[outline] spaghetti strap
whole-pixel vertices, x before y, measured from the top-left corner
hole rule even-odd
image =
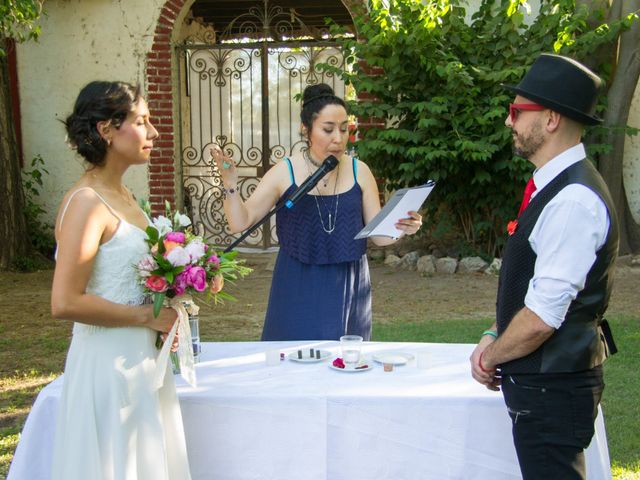
[[[354,185],[357,184],[357,157],[353,156],[355,157],[352,157],[352,162],[354,178]]]
[[[63,223],[64,217],[73,197],[79,192],[83,190],[91,190],[103,203],[115,217],[122,221],[123,220],[120,216],[99,193],[90,187],[81,187],[73,192],[69,197],[65,205],[61,214],[59,224],[59,228],[61,228]]]
[[[295,179],[292,165],[291,160],[287,157],[285,157],[289,171],[290,175],[291,183],[293,185],[295,185]]]

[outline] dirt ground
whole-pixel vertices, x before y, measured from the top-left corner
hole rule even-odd
[[[374,323],[382,323],[398,318],[408,322],[422,320],[426,317],[435,320],[454,318],[492,318],[495,314],[495,298],[497,287],[497,277],[484,274],[437,274],[422,277],[418,272],[401,270],[371,261],[370,265],[372,282]],[[247,256],[248,262],[255,270],[250,276],[228,290],[240,300],[235,303],[213,308],[205,307],[200,313],[204,316],[224,316],[228,321],[216,328],[229,328],[250,331],[256,328],[256,336],[260,333],[271,280],[271,270],[274,254]],[[631,259],[627,257],[620,259],[617,269],[614,290],[608,312],[640,317],[640,303],[638,299],[640,280],[640,266],[630,267]],[[209,324],[220,322],[203,322]]]
[[[370,262],[373,291],[374,326],[394,319],[409,322],[427,319],[437,320],[453,318],[493,318],[495,310],[495,297],[497,285],[497,277],[484,274],[436,274],[425,277],[414,271],[399,270],[374,261]],[[227,291],[237,297],[238,301],[216,306],[204,306],[201,310],[201,334],[207,340],[230,338],[237,340],[259,340],[271,282],[271,269],[276,254],[241,254],[255,271],[235,285],[228,285]],[[51,320],[50,314],[50,289],[53,271],[27,273],[0,272],[0,310],[5,318],[0,320],[0,331],[11,326],[13,337],[21,331],[28,337],[32,337],[34,324],[39,331],[41,339],[48,325],[55,331],[55,335],[66,336],[71,332],[68,323]],[[614,290],[609,309],[610,313],[629,315],[640,319],[640,303],[638,299],[640,280],[640,266],[631,266],[631,258],[625,256],[618,262]]]

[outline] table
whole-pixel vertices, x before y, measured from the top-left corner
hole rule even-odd
[[[275,366],[266,366],[265,351],[276,348],[287,354],[303,348],[330,349],[333,358],[339,354],[338,342],[254,342],[204,343],[201,360],[197,367],[198,387],[193,389],[176,376],[193,480],[281,480],[326,480],[519,479],[520,475],[512,442],[510,421],[501,394],[489,391],[471,379],[468,358],[475,345],[411,343],[364,343],[363,351],[374,368],[368,371],[354,373],[338,372],[329,368],[331,360],[307,365],[286,360]],[[9,474],[9,480],[48,479],[56,414],[63,378],[59,377],[41,391],[26,422]],[[596,434],[586,453],[588,479],[611,479],[609,456],[601,411],[596,422]],[[429,352],[429,368],[418,369],[414,360],[389,372],[371,360],[371,355],[384,351]]]

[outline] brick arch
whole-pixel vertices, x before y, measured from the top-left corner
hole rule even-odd
[[[175,158],[177,135],[177,127],[174,116],[174,91],[172,71],[172,56],[171,37],[175,23],[185,5],[193,3],[189,0],[166,0],[159,15],[152,46],[146,57],[146,71],[147,99],[153,123],[160,136],[154,144],[149,166],[149,199],[154,215],[164,211],[164,202],[168,201],[175,207],[177,193],[176,182],[181,181],[175,176],[177,172]]]

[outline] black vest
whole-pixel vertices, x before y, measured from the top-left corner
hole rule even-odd
[[[502,364],[501,369],[503,373],[553,373],[583,371],[601,364],[606,356],[606,348],[601,328],[602,316],[607,308],[612,286],[613,269],[618,249],[618,230],[617,219],[609,191],[601,176],[590,162],[585,159],[574,164],[563,171],[537,194],[519,218],[516,231],[509,237],[506,245],[500,274],[497,299],[497,326],[499,335],[505,330],[513,318],[523,307],[530,280],[533,276],[536,256],[529,243],[528,239],[544,207],[566,186],[572,184],[581,184],[589,188],[603,200],[609,213],[610,225],[604,245],[596,253],[596,260],[587,275],[585,285],[571,304],[560,328],[555,331],[551,337],[536,350],[527,356]]]

